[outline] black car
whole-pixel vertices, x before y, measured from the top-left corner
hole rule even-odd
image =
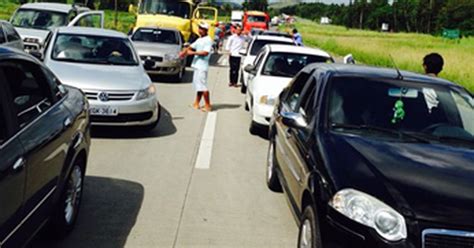
[[[298,247],[358,247],[362,248],[407,247],[435,248],[474,247],[474,101],[469,92],[459,86],[444,80],[397,70],[350,65],[322,64],[312,64],[303,69],[280,96],[270,124],[270,140],[267,171],[267,184],[272,191],[284,191],[292,211],[300,227]]]
[[[46,224],[55,235],[64,235],[72,229],[78,213],[81,200],[84,177],[89,150],[90,140],[88,105],[86,98],[78,89],[63,86],[50,71],[31,56],[19,51],[0,46],[0,214],[0,247],[22,247]]]

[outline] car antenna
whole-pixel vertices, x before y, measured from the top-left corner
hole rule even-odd
[[[393,65],[396,70],[398,75],[397,78],[399,80],[403,80],[404,78],[402,74],[396,64],[392,56],[391,55],[390,53],[389,56]]]

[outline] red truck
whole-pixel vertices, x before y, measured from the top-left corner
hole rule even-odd
[[[268,30],[269,28],[270,17],[267,13],[258,11],[245,11],[244,14],[242,22],[244,30],[245,31],[249,32],[253,29],[259,29]]]

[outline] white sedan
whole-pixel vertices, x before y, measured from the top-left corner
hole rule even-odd
[[[248,45],[246,49],[243,49],[239,52],[242,57],[241,66],[241,70],[240,79],[242,84],[241,87],[241,92],[245,94],[248,84],[248,80],[249,74],[243,70],[246,66],[253,64],[258,53],[265,45],[269,44],[273,44],[296,45],[292,38],[284,37],[280,37],[268,35],[257,35],[252,38]]]
[[[250,132],[255,133],[260,127],[269,125],[269,121],[273,113],[275,101],[284,88],[287,87],[295,75],[304,67],[309,64],[316,63],[331,63],[335,61],[327,52],[317,49],[284,45],[276,45],[272,44],[264,47],[258,55],[253,65],[248,65],[243,69],[249,74],[248,83],[248,89],[246,93],[246,100],[245,104],[247,109],[250,110],[251,118]]]

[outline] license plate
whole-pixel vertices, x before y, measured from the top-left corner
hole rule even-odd
[[[90,107],[90,109],[89,111],[91,115],[102,116],[117,116],[118,114],[118,109],[113,107],[107,106],[102,106],[100,107]]]

